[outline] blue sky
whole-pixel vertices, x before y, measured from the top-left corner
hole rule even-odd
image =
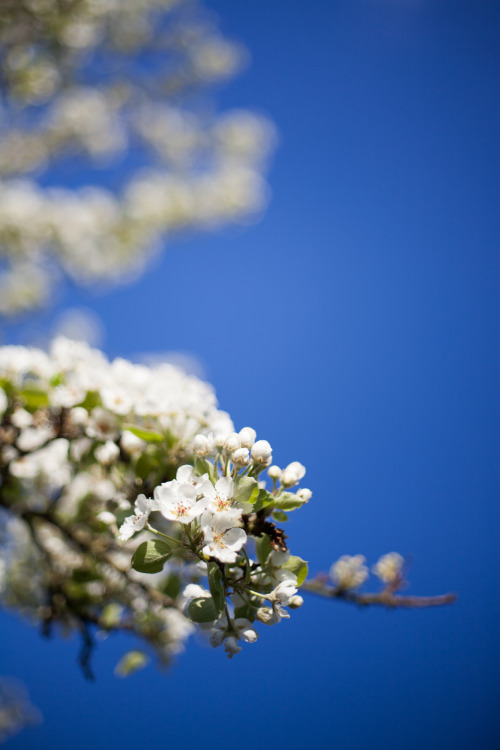
[[[232,661],[194,641],[167,675],[150,668],[122,683],[111,674],[128,643],[120,636],[100,645],[95,660],[96,684],[85,683],[76,666],[76,642],[44,642],[35,630],[3,614],[0,672],[22,677],[45,718],[44,724],[11,740],[11,748],[134,748],[140,743],[219,749],[225,742],[244,750],[270,743],[278,750],[296,750],[310,744],[342,750],[437,747],[441,750],[498,747],[497,699],[499,684],[498,327],[498,3],[454,0],[254,0],[250,3],[212,0],[226,34],[240,38],[252,52],[252,66],[218,96],[222,107],[252,107],[273,117],[281,136],[270,178],[274,197],[259,224],[175,242],[138,284],[99,297],[71,288],[60,304],[91,307],[106,326],[105,350],[112,356],[173,349],[196,352],[238,428],[249,424],[272,443],[276,462],[303,461],[314,499],[288,524],[292,550],[309,560],[313,572],[324,570],[341,554],[365,553],[370,563],[393,549],[412,557],[410,592],[424,594],[458,591],[459,603],[446,609],[411,612],[360,611],[312,597],[281,626],[261,629],[261,639]]]

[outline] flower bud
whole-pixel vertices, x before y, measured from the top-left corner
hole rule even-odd
[[[268,441],[264,440],[258,440],[253,446],[251,450],[251,455],[254,462],[266,465],[270,463],[272,459],[272,449]]]
[[[291,609],[295,609],[299,608],[303,605],[304,601],[302,597],[299,595],[292,595],[289,600],[288,605]]]
[[[304,466],[296,461],[289,464],[285,469],[282,474],[281,478],[281,482],[284,487],[290,487],[296,484],[305,476],[306,470]]]
[[[256,431],[252,428],[246,427],[239,431],[239,435],[241,442],[241,446],[250,449],[254,445],[256,438]]]
[[[234,464],[240,466],[244,466],[249,464],[250,460],[250,456],[248,448],[242,447],[233,452],[231,458]]]
[[[308,502],[312,496],[312,492],[310,489],[306,488],[301,488],[303,489],[298,490],[297,495],[300,499],[304,500],[304,502]]]
[[[214,441],[212,435],[207,436],[199,434],[195,436],[192,445],[193,450],[197,455],[202,457],[210,455],[214,449]]]
[[[231,433],[225,442],[224,447],[227,452],[231,454],[232,453],[241,447],[241,441],[240,436],[236,433]]]
[[[279,480],[281,476],[282,472],[281,468],[277,465],[273,465],[269,467],[268,472],[269,477],[274,480]]]

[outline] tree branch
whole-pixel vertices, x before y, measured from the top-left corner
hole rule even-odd
[[[351,590],[346,590],[331,586],[317,578],[305,581],[301,586],[300,590],[327,598],[335,599],[361,606],[382,606],[388,608],[424,608],[448,605],[454,603],[458,597],[454,592],[435,596],[409,596],[396,593],[394,589],[389,587],[377,593],[361,593]]]

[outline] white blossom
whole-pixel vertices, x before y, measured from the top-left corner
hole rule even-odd
[[[354,556],[344,555],[331,566],[330,575],[334,583],[341,589],[347,590],[357,588],[369,577],[368,569],[365,564],[366,560],[363,555],[356,555]]]
[[[207,511],[201,518],[201,526],[204,533],[204,537],[205,545],[202,550],[205,555],[214,557],[222,562],[227,563],[235,562],[238,552],[246,542],[247,536],[244,530],[240,528],[234,527],[234,518],[231,514],[225,513],[219,513],[213,514]]]
[[[389,585],[398,583],[401,579],[405,560],[398,552],[391,552],[380,557],[377,563],[373,567],[373,571],[382,582]]]
[[[141,494],[136,499],[134,506],[135,515],[127,517],[121,526],[118,535],[120,540],[126,541],[132,537],[134,533],[143,529],[147,522],[151,511],[153,508],[152,500]]]

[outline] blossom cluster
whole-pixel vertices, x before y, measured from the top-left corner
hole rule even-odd
[[[303,601],[296,591],[307,575],[307,562],[289,552],[283,530],[275,524],[287,522],[287,513],[304,505],[312,495],[309,489],[296,490],[296,486],[305,474],[305,467],[296,460],[282,470],[272,463],[272,448],[266,440],[256,440],[256,432],[248,426],[238,432],[197,435],[192,448],[197,456],[194,465],[181,465],[174,479],[156,486],[150,499],[142,494],[135,500],[134,515],[125,518],[118,535],[124,542],[145,528],[157,538],[143,542],[136,550],[132,559],[133,568],[141,572],[159,572],[168,559],[195,560],[198,573],[207,579],[209,589],[191,582],[183,590],[184,610],[191,620],[208,630],[211,644],[216,647],[223,644],[230,658],[241,650],[240,641],[254,642],[257,638],[254,622],[272,625],[290,616],[285,607],[299,607]],[[149,520],[154,512],[155,526]],[[271,487],[262,476],[265,472]]]
[[[362,555],[358,554],[353,556],[345,555],[339,558],[330,568],[330,577],[340,592],[359,588],[369,578],[369,570],[366,564],[366,558]],[[397,588],[402,583],[405,563],[404,557],[395,551],[381,556],[377,562],[372,568],[372,572],[388,587]]]
[[[56,0],[13,0],[11,7],[0,10],[0,59],[4,73],[0,114],[0,298],[0,315],[15,314],[47,303],[62,273],[83,284],[126,282],[137,277],[152,255],[175,232],[196,228],[204,230],[226,223],[247,221],[264,209],[267,199],[265,173],[274,138],[273,126],[264,118],[243,110],[221,113],[200,105],[196,92],[235,74],[246,57],[240,46],[223,38],[201,3],[191,0],[119,0]],[[57,164],[67,167],[74,157],[86,159],[86,184],[75,183],[73,189],[57,186],[43,174]],[[113,176],[119,168],[120,191],[91,184],[102,183],[102,170]],[[144,71],[144,54],[154,55],[154,64]],[[103,73],[95,80],[95,60]]]
[[[101,352],[61,337],[53,342],[50,352],[17,346],[0,347],[0,542],[3,563],[0,572],[0,601],[39,620],[45,628],[57,622],[67,629],[80,629],[91,622],[104,630],[124,628],[138,633],[164,661],[183,648],[183,643],[196,627],[209,634],[212,645],[223,644],[230,655],[240,650],[240,640],[255,641],[254,621],[272,624],[288,616],[285,607],[301,604],[296,590],[307,574],[307,563],[290,553],[282,527],[289,513],[307,503],[312,492],[296,489],[306,470],[297,460],[282,469],[272,464],[272,447],[247,426],[237,433],[228,414],[218,409],[212,387],[170,365],[142,366],[120,359],[109,362]]]

